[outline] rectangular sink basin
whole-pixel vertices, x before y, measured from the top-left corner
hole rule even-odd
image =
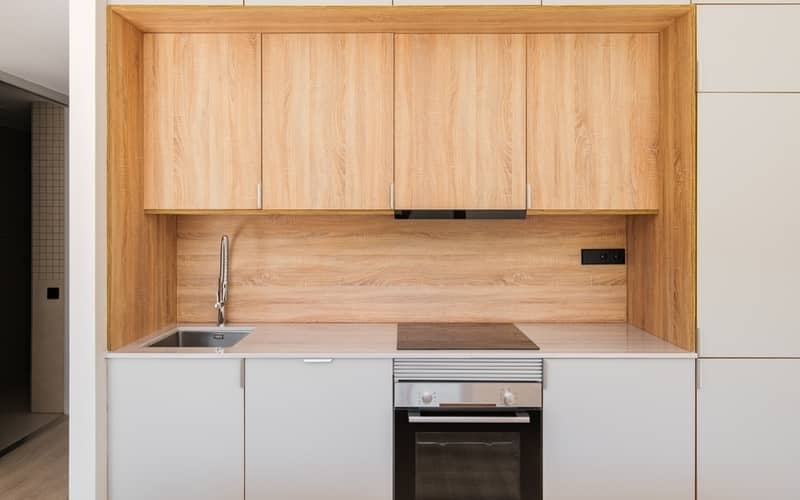
[[[147,347],[165,347],[169,348],[190,347],[203,347],[226,348],[233,346],[250,333],[249,331],[222,330],[178,330],[162,339],[148,345]]]

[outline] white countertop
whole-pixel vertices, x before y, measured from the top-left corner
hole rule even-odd
[[[541,350],[397,350],[397,324],[284,324],[229,325],[225,328],[232,330],[250,329],[251,333],[236,345],[221,351],[211,348],[145,348],[146,344],[173,331],[173,329],[138,341],[108,354],[107,358],[146,357],[174,357],[293,358],[336,357],[358,358],[447,357],[536,358],[696,358],[696,353],[684,350],[635,327],[625,324],[516,324]],[[206,324],[206,328],[217,328]],[[185,325],[195,327],[205,325]]]

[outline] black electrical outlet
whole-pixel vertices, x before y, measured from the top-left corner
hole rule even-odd
[[[58,300],[60,296],[60,289],[56,287],[48,287],[46,292],[48,301],[49,300]]]
[[[625,264],[625,249],[581,249],[581,261],[582,265],[618,265]]]

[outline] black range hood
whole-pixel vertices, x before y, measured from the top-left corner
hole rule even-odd
[[[394,215],[395,219],[524,219],[526,216],[526,209],[518,210],[395,210]]]

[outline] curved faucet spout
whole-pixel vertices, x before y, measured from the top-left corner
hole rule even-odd
[[[217,294],[217,301],[214,307],[217,311],[217,326],[224,326],[226,321],[225,314],[225,306],[228,294],[228,255],[229,239],[227,235],[221,236],[220,248],[219,271]]]

